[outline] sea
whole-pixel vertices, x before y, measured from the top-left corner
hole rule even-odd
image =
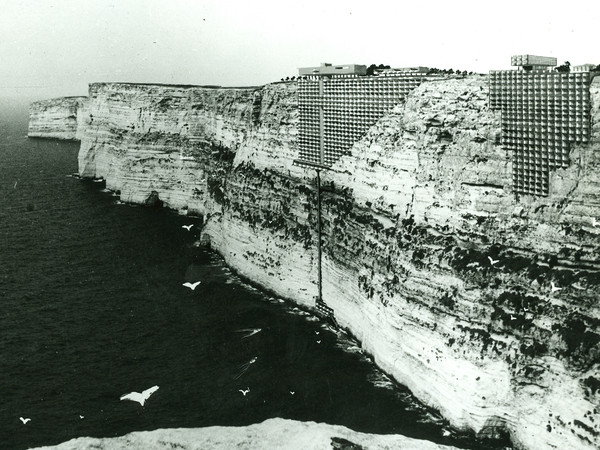
[[[114,437],[137,431],[164,428],[249,425],[274,417],[343,425],[361,432],[402,435],[465,448],[493,448],[492,444],[479,442],[471,433],[453,430],[438,413],[417,401],[408,390],[382,373],[354,339],[286,300],[261,290],[229,269],[217,253],[197,246],[201,218],[179,216],[172,211],[125,204],[101,183],[76,178],[79,142],[27,138],[28,103],[11,99],[0,101],[0,448],[20,449],[57,444],[76,437]],[[126,393],[148,389],[159,386],[142,408],[141,404],[119,398]],[[194,291],[184,286],[183,282],[202,282]],[[190,232],[181,226],[193,224]]]

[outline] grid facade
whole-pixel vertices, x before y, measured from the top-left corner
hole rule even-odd
[[[384,76],[342,76],[329,78],[309,77],[298,82],[299,132],[298,136],[300,159],[306,161],[330,166],[349,150],[354,143],[362,137],[373,124],[395,105],[403,101],[409,92],[415,88],[424,80],[425,76],[409,73]],[[323,160],[321,160],[321,110],[322,114]]]
[[[531,72],[508,70],[490,72],[490,109],[500,109],[502,114],[501,125],[503,146],[512,152],[513,178],[513,189],[515,193],[547,196],[549,192],[549,175],[551,170],[568,167],[570,144],[588,142],[590,134],[590,83],[591,77],[589,72],[566,73],[545,71],[535,71]]]

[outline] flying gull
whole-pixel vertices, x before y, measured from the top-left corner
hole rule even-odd
[[[552,293],[562,290],[562,288],[556,286],[554,282],[552,280],[551,282],[551,291]]]
[[[242,396],[246,396],[249,392],[250,391],[249,386],[246,390],[240,389],[239,388],[239,392],[240,392],[244,395]]]
[[[499,262],[499,260],[496,260],[492,259],[489,255],[488,258],[490,262],[490,263],[492,266]]]
[[[182,284],[182,285],[191,289],[191,290],[195,290],[195,289],[201,282],[202,281],[198,281],[194,283],[186,282]]]
[[[143,407],[145,402],[153,393],[159,389],[159,386],[156,385],[148,389],[147,389],[140,393],[136,392],[132,392],[124,395],[120,397],[120,400],[130,400],[139,402]]]
[[[261,328],[251,328],[247,329],[241,329],[236,331],[241,332],[245,332],[246,334],[242,336],[242,340],[243,338],[247,338],[255,334],[256,334],[262,330]]]
[[[30,418],[26,418],[20,417],[20,421],[21,420],[23,424],[28,424],[26,423],[32,420]]]
[[[254,357],[247,363],[241,365],[240,367],[241,371],[240,372],[235,378],[236,380],[238,379],[249,369],[250,365],[251,365],[256,362],[257,358],[258,357]]]
[[[182,225],[182,229],[183,228],[187,229],[187,231],[190,231],[193,226],[193,224],[189,224],[191,225]]]

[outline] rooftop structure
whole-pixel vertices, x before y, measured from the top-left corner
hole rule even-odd
[[[526,71],[537,70],[546,70],[557,65],[557,59],[553,57],[538,56],[525,54],[527,55],[515,55],[511,57],[511,65],[520,67],[521,69]]]
[[[571,68],[571,72],[588,72],[593,70],[597,65],[593,64],[581,64],[583,65],[579,65],[573,66]]]
[[[386,76],[405,75],[409,75],[426,74],[431,70],[427,67],[421,66],[417,66],[415,67],[396,68],[384,69],[375,69],[374,72],[375,75]]]
[[[366,71],[367,69],[365,65],[352,64],[338,65],[333,65],[329,63],[321,63],[321,65],[316,67],[299,68],[299,76],[322,75],[366,75]]]

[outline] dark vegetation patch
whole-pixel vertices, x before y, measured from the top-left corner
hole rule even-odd
[[[456,326],[462,331],[468,334],[470,341],[481,341],[483,346],[482,349],[485,352],[491,345],[495,343],[495,341],[487,330],[479,328],[475,328],[461,325]]]
[[[545,343],[534,340],[531,342],[525,342],[521,343],[519,349],[523,355],[527,356],[532,357],[540,356],[548,353],[548,347]],[[533,375],[534,369],[528,366],[525,373],[526,376]]]
[[[589,376],[589,377],[582,381],[585,389],[585,393],[586,397],[594,396],[597,392],[600,392],[600,379],[596,378],[592,376]]]
[[[450,293],[446,292],[447,293],[444,293],[440,299],[440,303],[445,307],[450,310],[454,310],[456,303],[455,296]]]
[[[600,361],[600,335],[591,330],[589,322],[591,319],[573,315],[567,319],[561,324],[556,322],[551,329],[559,335],[566,345],[566,349],[558,353],[570,359],[575,366],[582,367],[588,367]]]
[[[331,445],[332,449],[339,450],[362,450],[366,448],[358,444],[352,442],[346,439],[338,437],[331,437]]]
[[[578,427],[583,429],[594,436],[596,436],[600,435],[600,432],[597,431],[592,427],[576,419],[573,422],[574,425]]]
[[[214,199],[216,203],[223,205],[224,204],[225,196],[222,184],[222,180],[217,178],[212,178],[208,178],[207,183],[208,191],[210,195]]]
[[[231,166],[235,157],[235,152],[220,143],[211,143],[210,147],[208,148],[211,156],[211,160],[216,161],[219,163],[224,163],[228,166]]]

